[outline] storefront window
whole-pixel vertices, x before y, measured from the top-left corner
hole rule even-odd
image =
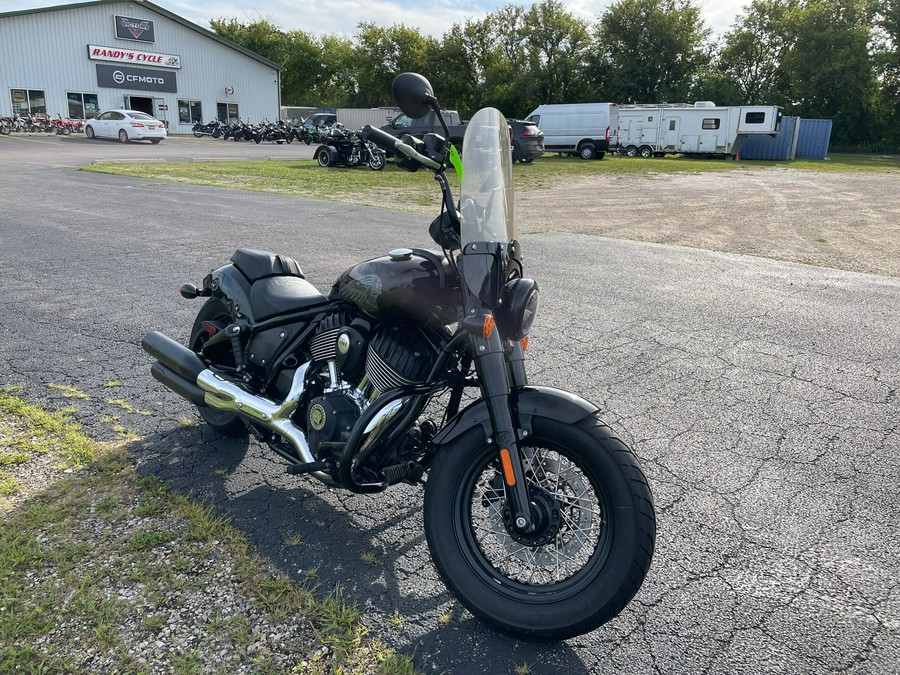
[[[229,123],[233,121],[237,122],[239,118],[238,111],[238,104],[218,102],[217,105],[217,115],[219,120],[226,123]]]
[[[98,98],[97,94],[71,92],[67,92],[68,110],[68,117],[75,119],[91,119],[97,116],[98,110]]]
[[[46,108],[44,91],[40,90],[11,89],[12,112],[24,115],[28,114],[42,116],[46,116]]]
[[[179,122],[183,124],[193,124],[202,123],[202,110],[200,101],[178,100]]]

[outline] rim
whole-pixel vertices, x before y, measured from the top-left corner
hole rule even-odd
[[[509,596],[528,595],[528,602],[559,601],[560,594],[571,595],[579,592],[591,582],[604,566],[611,548],[614,520],[611,500],[604,486],[591,479],[572,452],[545,442],[521,449],[532,500],[539,513],[539,531],[529,540],[517,534],[509,525],[510,517],[503,494],[503,485],[499,465],[493,451],[489,449],[467,472],[454,509],[454,525],[473,570],[490,586]]]

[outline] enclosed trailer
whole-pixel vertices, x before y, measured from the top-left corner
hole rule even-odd
[[[708,100],[693,104],[637,105],[619,105],[619,151],[628,156],[652,157],[670,154],[738,156],[745,140],[752,136],[778,134],[783,111],[777,106],[717,106]]]
[[[395,116],[401,114],[400,108],[392,107],[381,107],[377,108],[336,108],[336,121],[348,129],[356,130],[368,125],[377,128],[389,123]]]

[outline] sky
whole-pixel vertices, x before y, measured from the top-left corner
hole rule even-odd
[[[424,33],[439,37],[455,23],[460,23],[469,17],[478,18],[507,4],[529,6],[533,2],[520,0],[327,0],[323,1],[271,0],[262,3],[251,0],[152,0],[158,5],[208,29],[210,19],[235,17],[242,23],[251,22],[262,15],[284,30],[302,30],[318,35],[327,33],[353,35],[359,22],[368,21],[384,26],[400,23],[418,28]],[[715,33],[721,34],[730,28],[736,16],[751,0],[700,0],[704,21]],[[594,20],[613,0],[561,0],[569,12],[583,19]],[[11,11],[71,3],[79,0],[0,0],[0,12]]]

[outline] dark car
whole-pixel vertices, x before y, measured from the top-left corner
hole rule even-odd
[[[309,115],[303,122],[304,126],[308,128],[321,128],[330,127],[334,125],[336,121],[336,113],[321,112],[317,112]]]
[[[544,134],[534,122],[514,119],[507,120],[509,126],[512,145],[513,161],[520,161],[524,163],[530,163],[537,157],[541,156],[544,152]]]

